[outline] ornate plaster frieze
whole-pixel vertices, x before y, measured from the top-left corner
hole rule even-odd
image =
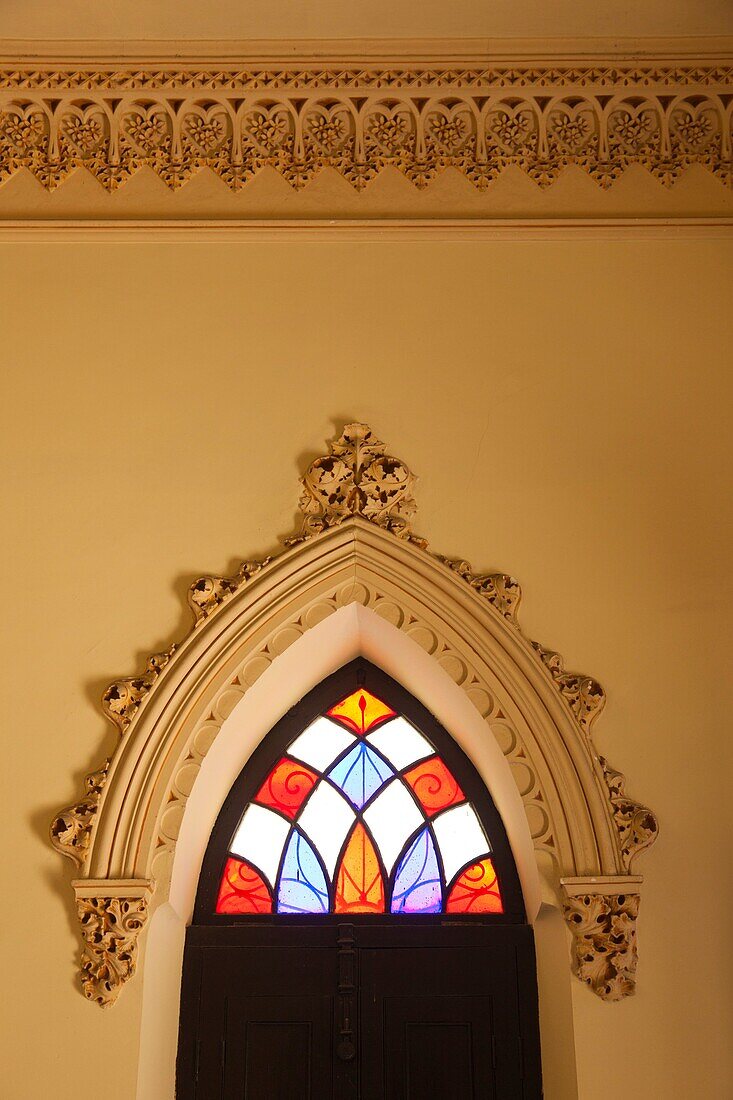
[[[95,882],[88,879],[75,883],[78,916],[83,940],[80,973],[82,989],[86,997],[101,1007],[108,1007],[114,1003],[124,984],[135,973],[139,934],[147,921],[150,884],[145,882]]]
[[[460,65],[437,61],[385,65],[375,62],[230,63],[107,63],[90,61],[52,65],[36,57],[7,64],[0,71],[0,180],[26,169],[45,188],[53,190],[82,165],[109,191],[116,191],[144,166],[175,191],[206,166],[232,191],[239,191],[267,167],[276,171],[296,190],[304,187],[326,168],[334,170],[359,192],[388,167],[396,169],[421,190],[445,170],[453,168],[481,192],[509,169],[519,170],[544,189],[569,167],[578,167],[606,190],[631,167],[640,166],[668,188],[689,168],[699,166],[730,188],[733,184],[731,155],[733,68],[728,61],[642,61],[615,57],[590,63],[568,60],[480,62]]]
[[[564,906],[564,915],[573,937],[573,969],[576,976],[601,998],[608,1001],[618,1001],[635,992],[638,953],[636,926],[641,896],[636,892],[620,893],[606,892],[596,884],[596,892],[576,893],[572,888]]]
[[[522,798],[535,851],[548,853],[563,884],[581,882],[589,907],[603,877],[605,895],[622,895],[632,858],[656,838],[655,815],[625,797],[622,777],[596,755],[590,729],[606,698],[599,684],[590,677],[565,671],[559,655],[524,637],[517,620],[519,583],[504,573],[476,572],[463,559],[445,559],[413,531],[415,476],[403,461],[392,456],[366,424],[352,423],[307,469],[301,481],[301,527],[274,556],[244,561],[233,577],[202,576],[188,590],[193,620],[187,636],[149,659],[141,675],[116,680],[104,693],[101,707],[120,733],[118,750],[100,772],[88,778],[86,798],[56,815],[50,832],[53,846],[76,861],[85,876],[76,885],[84,945],[82,966],[85,993],[100,1004],[110,1004],[134,970],[135,946],[147,912],[148,885],[156,876],[157,860],[174,852],[186,801],[207,750],[231,709],[276,657],[314,625],[350,602],[361,602],[417,641],[466,692],[503,750]],[[223,636],[235,615],[246,624],[251,590],[261,617],[238,667],[207,694],[186,689],[186,697],[200,697],[202,711],[180,745],[158,741],[158,752],[150,753],[149,738],[179,737],[180,712],[168,732],[164,720],[145,731],[146,712],[150,695],[182,680],[187,651],[197,645],[197,669],[213,661],[218,622]],[[580,974],[600,996],[631,993],[635,944],[621,967],[621,949],[607,962],[619,927],[612,904],[605,900],[599,909],[611,923],[610,940],[583,932]],[[527,687],[519,706],[510,695],[498,702],[504,681],[495,678],[497,662]],[[268,611],[268,592],[287,592],[295,610]],[[156,771],[135,779],[135,755],[157,760]],[[627,904],[623,909],[625,928],[636,917]],[[451,609],[447,624],[435,604]],[[477,651],[477,638],[485,638],[485,655]],[[570,927],[575,934],[580,920],[573,916]],[[582,911],[581,902],[572,901],[573,913]]]

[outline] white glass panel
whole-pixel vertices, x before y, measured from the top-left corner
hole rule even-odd
[[[319,717],[292,743],[287,751],[297,759],[323,771],[351,744],[356,740],[355,736],[326,717]]]
[[[350,805],[336,789],[325,781],[320,781],[315,787],[297,821],[299,825],[307,835],[322,858],[329,875],[333,878],[333,873],[338,856],[347,834],[356,816]]]
[[[379,752],[394,765],[396,769],[400,770],[415,762],[433,754],[434,749],[422,735],[402,717],[397,717],[389,721],[367,736],[367,740],[377,748]]]
[[[268,879],[270,885],[274,887],[280,860],[285,841],[290,829],[290,823],[274,811],[252,803],[245,811],[236,832],[231,848],[233,854],[250,862]]]
[[[485,856],[490,852],[491,848],[482,826],[472,806],[465,804],[447,810],[434,818],[433,825],[443,862],[446,884],[450,883],[456,872],[467,864]]]
[[[387,785],[365,812],[364,818],[372,833],[382,856],[387,873],[391,873],[392,868],[406,841],[424,820],[411,795],[401,779],[395,779]]]

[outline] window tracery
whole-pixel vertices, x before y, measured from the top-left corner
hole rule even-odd
[[[424,914],[440,913],[499,914],[504,911],[489,837],[473,806],[431,740],[367,688],[358,688],[318,717],[292,739],[242,813],[227,853],[216,902],[216,913],[228,915],[361,913]]]

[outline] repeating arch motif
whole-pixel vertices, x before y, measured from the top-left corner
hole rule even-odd
[[[412,530],[414,477],[405,464],[389,455],[367,426],[353,423],[304,474],[300,504],[304,527],[277,557],[244,562],[233,577],[203,576],[192,584],[189,596],[195,619],[189,636],[149,659],[143,674],[114,682],[104,694],[103,710],[121,734],[113,759],[88,779],[86,796],[57,815],[51,826],[51,843],[81,868],[75,887],[83,937],[82,975],[85,993],[100,1004],[111,1004],[135,968],[135,944],[154,890],[161,898],[173,854],[187,802],[203,760],[228,715],[270,665],[309,630],[347,605],[362,604],[421,647],[463,691],[483,718],[511,766],[537,852],[551,858],[575,943],[574,969],[598,994],[612,1000],[634,990],[635,922],[641,878],[631,873],[634,857],[655,839],[658,828],[654,813],[625,796],[624,777],[596,754],[590,730],[606,699],[596,680],[565,670],[559,655],[525,639],[516,621],[521,589],[514,578],[498,573],[475,574],[466,561],[440,558]],[[229,885],[262,894],[258,881],[243,881],[233,868]],[[491,887],[475,870],[462,885],[467,899],[473,886]],[[589,941],[587,913],[602,910]]]
[[[730,65],[710,63],[681,64],[612,62],[603,65],[514,63],[494,66],[407,65],[402,69],[313,64],[301,67],[219,68],[138,65],[112,70],[102,64],[39,68],[37,57],[0,72],[0,180],[26,168],[43,187],[53,191],[81,166],[111,193],[120,189],[144,166],[175,191],[205,167],[235,193],[266,168],[278,172],[295,190],[305,188],[324,168],[337,172],[358,192],[388,168],[399,170],[418,190],[428,187],[446,168],[460,173],[480,192],[509,169],[519,170],[542,189],[552,185],[568,167],[580,169],[604,190],[611,187],[633,166],[641,166],[666,188],[672,186],[694,165],[732,186]]]

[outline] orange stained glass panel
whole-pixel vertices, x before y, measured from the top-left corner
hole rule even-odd
[[[258,803],[280,811],[293,820],[296,816],[303,802],[317,781],[317,775],[303,764],[284,757],[275,766],[254,799]]]
[[[365,689],[359,689],[328,710],[327,714],[358,734],[364,734],[378,724],[387,719],[395,716],[395,712],[388,706]]]
[[[474,914],[487,913],[504,913],[498,881],[492,862],[488,857],[466,868],[460,875],[451,890],[446,903],[446,912]]]
[[[420,763],[405,774],[406,779],[428,816],[432,816],[450,806],[465,801],[465,795],[450,771],[438,756],[434,756]]]
[[[344,852],[337,876],[334,907],[336,913],[383,913],[385,909],[385,894],[382,873],[374,847],[362,823],[358,823],[354,829]]]
[[[269,889],[256,870],[246,862],[229,857],[226,862],[221,880],[216,907],[216,913],[239,914],[259,914],[272,912],[272,901]]]

